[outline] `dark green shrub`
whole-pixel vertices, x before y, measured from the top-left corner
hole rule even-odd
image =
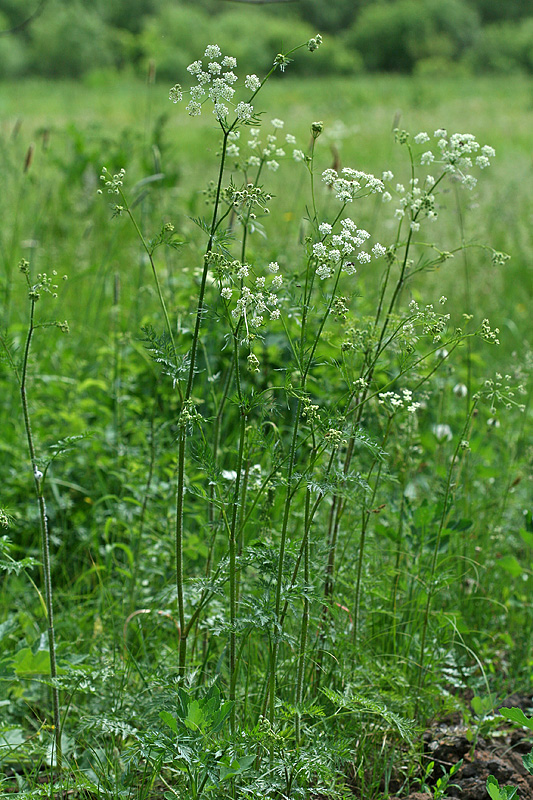
[[[399,2],[374,5],[365,8],[348,34],[347,41],[361,53],[365,66],[370,70],[411,72],[418,61],[433,58],[456,60],[474,40],[479,28],[477,13],[459,0],[399,0]]]
[[[519,22],[504,22],[488,25],[483,29],[475,46],[466,58],[467,62],[475,72],[502,72],[506,73],[521,72],[533,74],[533,16]]]
[[[295,41],[302,42],[310,38],[316,33],[315,29],[295,16],[280,16],[279,12],[273,13],[264,6],[258,7],[247,6],[212,16],[190,6],[178,6],[169,3],[162,8],[160,15],[149,19],[139,39],[144,62],[154,58],[159,77],[173,81],[186,75],[186,66],[195,60],[209,42],[219,44],[224,52],[235,56],[239,64],[246,64],[247,71],[262,75],[272,62],[272,54],[290,48]],[[349,49],[338,40],[327,37],[324,46],[314,53],[312,59],[296,59],[289,72],[330,74],[335,73],[353,73],[361,70],[361,59],[357,52]]]
[[[30,29],[33,69],[36,73],[52,77],[58,76],[77,77],[90,70],[120,64],[121,56],[119,41],[113,29],[109,27],[97,12],[86,7],[81,2],[73,2],[67,6],[52,4],[34,23]]]
[[[10,35],[0,36],[0,75],[5,78],[15,77],[25,73],[29,65],[29,58],[28,49],[25,41],[20,36]],[[7,30],[13,24],[5,14],[0,12],[0,30]]]

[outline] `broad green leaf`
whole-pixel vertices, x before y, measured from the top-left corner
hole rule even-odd
[[[528,547],[533,548],[533,533],[525,529],[521,529],[519,533],[521,537],[524,542]]]
[[[197,731],[201,730],[205,720],[203,711],[198,701],[194,700],[189,705],[187,716],[184,720],[184,723],[189,730]]]
[[[491,711],[493,707],[494,703],[494,698],[490,695],[483,697],[475,695],[471,700],[471,705],[474,712],[477,716],[481,717],[485,715]]]
[[[245,771],[254,763],[256,756],[254,755],[250,755],[248,756],[244,756],[238,759],[234,759],[229,765],[222,764],[220,768],[220,780],[223,781],[231,777],[242,774]]]
[[[501,708],[499,712],[504,718],[509,720],[519,725],[526,727],[531,730],[533,730],[533,719],[528,718],[521,709],[517,708]]]
[[[497,780],[494,776],[490,775],[487,779],[486,786],[487,791],[490,796],[492,800],[504,800],[504,795],[503,797]]]
[[[28,677],[34,675],[50,675],[50,658],[48,650],[39,650],[34,654],[30,648],[24,648],[15,654],[12,662],[15,673],[20,677]]]
[[[500,567],[509,573],[514,577],[520,577],[524,572],[523,568],[515,557],[510,555],[508,555],[498,560],[498,564]]]

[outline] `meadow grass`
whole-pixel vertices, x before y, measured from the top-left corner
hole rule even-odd
[[[416,733],[433,714],[462,706],[462,695],[472,691],[491,707],[530,678],[531,435],[530,396],[531,202],[527,195],[532,90],[523,79],[359,77],[353,80],[274,80],[261,90],[265,115],[262,137],[280,116],[308,160],[262,173],[254,207],[238,192],[249,183],[229,154],[230,134],[210,113],[197,120],[168,102],[168,87],[125,80],[107,82],[100,73],[79,84],[31,81],[3,86],[1,106],[2,212],[2,415],[0,519],[14,543],[2,540],[1,565],[8,575],[0,619],[0,664],[8,717],[0,735],[10,788],[35,792],[39,769],[83,797],[273,797],[348,796],[347,774],[365,798],[420,782]],[[443,178],[435,202],[439,217],[415,244],[420,211],[406,202],[414,227],[405,233],[378,191],[341,208],[319,179],[325,168],[346,166],[379,176],[388,169],[406,186],[421,157],[393,128],[432,132],[440,127],[467,133],[497,150],[472,193]],[[330,242],[328,226],[350,211],[355,221],[343,228],[356,253],[362,246],[354,231],[366,229],[386,247],[354,266],[344,258],[335,272],[319,254]],[[54,585],[57,668],[45,624]],[[46,553],[45,595],[35,565],[42,544]],[[251,319],[271,315],[264,338],[255,336]],[[482,722],[465,711],[472,739]]]

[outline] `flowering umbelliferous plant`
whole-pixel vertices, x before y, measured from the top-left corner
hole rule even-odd
[[[312,122],[309,147],[301,147],[276,116],[263,125],[258,103],[260,90],[275,70],[285,71],[295,50],[277,57],[264,79],[252,74],[239,78],[237,60],[210,44],[202,57],[188,66],[192,86],[174,85],[169,96],[193,117],[211,111],[221,131],[218,174],[204,191],[211,218],[197,221],[206,238],[191,329],[178,343],[154,262],[155,244],[178,245],[173,226],[166,225],[151,243],[143,238],[124,190],[124,172],[101,174],[105,190],[121,199],[114,213],[127,213],[135,226],[151,264],[167,330],[166,370],[172,373],[181,407],[177,427],[175,540],[176,544],[176,602],[180,635],[178,673],[184,679],[209,609],[222,595],[227,603],[221,632],[228,648],[223,652],[233,733],[242,694],[244,646],[253,635],[265,643],[261,694],[254,708],[274,725],[279,694],[278,673],[285,648],[297,653],[297,672],[290,689],[281,688],[282,700],[292,703],[297,743],[302,737],[302,712],[312,675],[315,698],[320,685],[333,608],[340,607],[350,615],[349,637],[355,655],[360,645],[365,548],[382,495],[384,482],[393,478],[392,454],[402,451],[398,480],[407,485],[409,473],[422,469],[420,429],[425,424],[439,448],[457,442],[443,482],[443,499],[431,561],[431,582],[436,572],[441,538],[445,528],[455,469],[467,459],[476,402],[469,386],[461,396],[471,404],[457,433],[430,413],[436,372],[445,370],[454,351],[474,334],[496,345],[496,333],[485,319],[476,329],[469,317],[454,327],[442,296],[438,305],[405,298],[412,277],[451,258],[455,255],[417,238],[424,225],[437,221],[438,194],[449,180],[472,190],[476,179],[472,171],[488,167],[494,149],[479,145],[472,135],[436,131],[433,138],[423,131],[412,138],[404,131],[396,131],[396,140],[407,148],[412,173],[406,188],[388,169],[379,178],[359,168],[325,169],[316,181],[315,153],[324,123]],[[275,198],[264,182],[289,156],[308,174],[311,191],[299,263],[290,262],[270,241],[263,249],[257,242]],[[346,518],[352,531],[358,519],[359,538],[350,599],[338,596],[338,547]],[[362,200],[381,197],[383,210],[396,197],[394,241],[385,245],[363,226]],[[359,271],[380,270],[381,280],[376,307],[370,315],[353,312]],[[193,527],[204,537],[209,558],[202,578],[186,562],[185,535]],[[418,688],[422,686],[432,588],[428,593],[417,658]],[[316,652],[310,653],[310,618],[317,620]],[[319,35],[306,43],[311,53],[322,43]],[[325,555],[323,568],[315,567],[315,554]]]

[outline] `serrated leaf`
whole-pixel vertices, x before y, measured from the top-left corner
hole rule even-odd
[[[533,731],[533,719],[527,717],[521,709],[517,708],[506,708],[504,707],[499,710],[500,715],[509,720],[517,724],[527,728]]]
[[[522,761],[525,768],[529,773],[533,775],[533,751],[528,754],[523,756],[523,757]]]

